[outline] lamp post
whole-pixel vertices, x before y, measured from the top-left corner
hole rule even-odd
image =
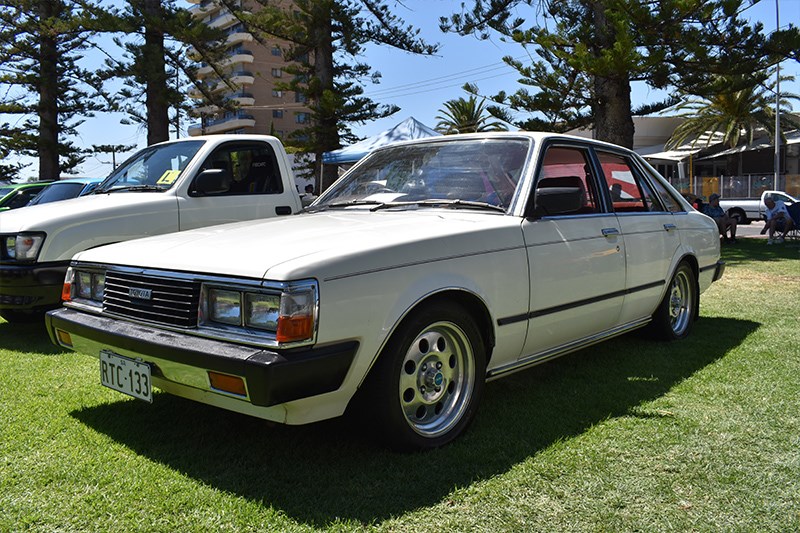
[[[778,61],[776,71],[777,80],[776,83],[775,120],[775,140],[774,169],[774,183],[773,190],[779,190],[780,156],[780,77],[780,61]],[[780,27],[779,8],[779,0],[776,0],[776,31],[779,31]]]

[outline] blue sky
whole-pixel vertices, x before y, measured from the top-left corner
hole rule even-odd
[[[467,95],[461,88],[467,82],[477,83],[482,94],[491,95],[501,90],[511,93],[518,88],[517,73],[500,60],[506,55],[523,59],[527,54],[519,44],[501,42],[497,36],[485,42],[474,38],[441,33],[438,27],[439,17],[451,14],[462,3],[451,0],[406,0],[397,4],[395,13],[421,30],[422,36],[428,41],[442,44],[439,53],[433,57],[416,56],[387,47],[372,46],[366,50],[364,60],[382,74],[381,84],[367,86],[364,93],[380,103],[397,104],[402,110],[391,117],[352,128],[359,137],[366,137],[380,133],[412,115],[432,128],[438,122],[435,118],[445,101]],[[146,132],[138,127],[119,125],[120,115],[103,114],[87,120],[81,128],[76,144],[88,147],[94,144],[146,144]],[[762,21],[767,32],[776,28],[776,0],[763,0],[746,12],[750,19]],[[90,156],[81,168],[79,174],[89,176],[105,176],[111,169],[110,155]],[[779,0],[781,26],[800,22],[800,0]],[[659,101],[664,95],[649,91],[643,83],[632,88],[634,105]],[[784,62],[782,72],[800,77],[800,66],[796,63]],[[800,80],[790,84],[782,84],[782,90],[800,93]],[[519,12],[520,16],[531,18],[531,12]],[[35,173],[31,166],[23,175]],[[800,105],[795,105],[795,111],[800,110]]]

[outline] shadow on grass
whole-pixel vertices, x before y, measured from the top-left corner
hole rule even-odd
[[[158,394],[152,406],[133,400],[87,408],[71,413],[77,419],[147,457],[223,491],[227,491],[278,510],[300,522],[319,528],[343,518],[369,525],[442,500],[451,490],[503,473],[556,442],[576,436],[605,419],[633,413],[640,404],[662,396],[675,385],[720,358],[759,326],[755,322],[722,318],[704,318],[696,323],[691,338],[677,343],[654,343],[631,334],[489,384],[475,424],[461,439],[445,448],[417,454],[393,454],[368,439],[370,422],[339,419],[302,427],[271,426],[255,418],[238,415],[164,394]]]
[[[34,352],[44,354],[57,354],[66,352],[67,350],[52,344],[49,337],[42,318],[41,322],[37,321],[28,323],[9,323],[4,321],[0,321],[0,350],[7,350],[23,352]]]
[[[781,261],[787,259],[797,259],[800,243],[793,241],[788,241],[782,244],[768,245],[766,239],[740,238],[735,245],[722,245],[722,258],[729,266],[754,262],[762,262]]]

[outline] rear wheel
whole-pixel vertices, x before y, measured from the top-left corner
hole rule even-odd
[[[677,340],[687,337],[696,316],[698,293],[697,284],[693,269],[686,262],[682,262],[676,270],[671,280],[668,290],[654,315],[651,325],[651,330],[657,337],[667,340]]]
[[[481,334],[473,318],[460,307],[446,302],[441,302],[427,306],[405,320],[392,337],[380,357],[370,378],[366,399],[378,422],[387,442],[391,447],[404,450],[434,448],[448,443],[463,433],[475,416],[483,390],[485,370],[485,350]]]
[[[728,212],[730,217],[735,219],[738,225],[744,225],[752,223],[747,217],[744,211],[737,209],[733,209]]]

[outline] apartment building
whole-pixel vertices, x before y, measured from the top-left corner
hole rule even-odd
[[[219,93],[240,107],[234,111],[227,111],[213,105],[202,104],[202,93],[194,87],[188,94],[200,103],[192,112],[199,120],[188,128],[189,136],[226,133],[245,133],[274,134],[283,139],[294,131],[305,126],[309,119],[308,109],[304,106],[301,96],[293,92],[276,89],[276,82],[287,81],[284,69],[287,64],[283,57],[279,41],[262,43],[257,41],[244,25],[230,11],[215,0],[186,0],[193,5],[189,11],[210,26],[224,30],[227,34],[226,45],[226,59],[219,65],[227,74],[230,82],[235,86],[234,90],[220,80],[210,65],[201,63],[196,75],[211,90]],[[260,8],[257,3],[239,0],[239,6],[252,12]],[[280,4],[288,0],[279,0]]]

